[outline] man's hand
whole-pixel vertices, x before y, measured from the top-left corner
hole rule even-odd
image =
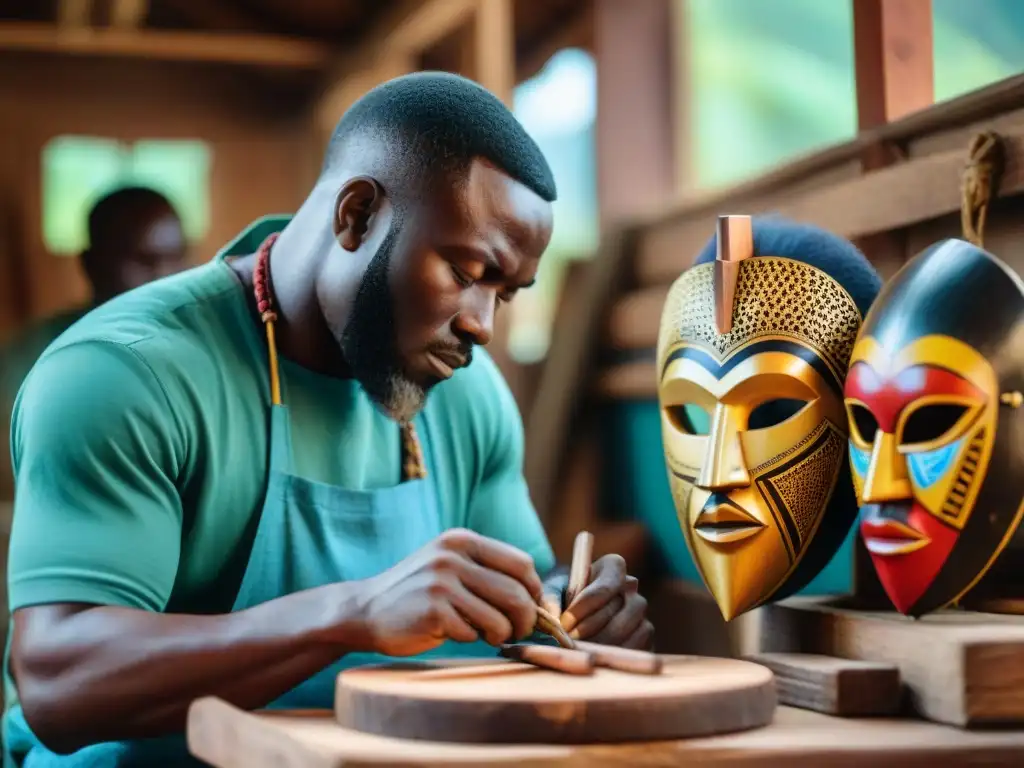
[[[473,642],[481,637],[494,646],[528,636],[535,629],[537,601],[541,598],[542,584],[531,557],[512,546],[467,530],[457,529],[448,531],[389,570],[360,584],[359,621],[366,629],[368,650],[391,656],[410,656],[432,649],[449,639],[461,642]]]
[[[647,600],[637,592],[638,580],[627,574],[625,560],[620,555],[610,554],[597,559],[591,567],[589,583],[566,608],[561,617],[562,626],[573,638],[608,645],[648,650],[653,645],[654,631],[652,624],[646,618]]]

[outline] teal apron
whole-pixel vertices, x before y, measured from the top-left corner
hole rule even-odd
[[[385,571],[442,533],[434,474],[373,491],[355,491],[306,479],[294,474],[289,414],[286,405],[271,405],[268,487],[250,557],[232,611],[239,611],[292,593],[342,581],[365,579]],[[11,708],[5,722],[5,742],[13,755],[29,751],[21,763],[24,768],[142,768],[202,765],[188,754],[184,735],[134,741],[100,743],[66,756],[57,755],[38,743],[25,721],[19,706]],[[397,660],[391,657],[358,652],[342,658],[269,704],[268,708],[333,708],[335,679],[343,668]],[[466,644],[450,641],[427,653],[403,660],[444,657],[496,657],[496,649],[482,640]],[[424,458],[434,458],[425,422],[419,431]]]

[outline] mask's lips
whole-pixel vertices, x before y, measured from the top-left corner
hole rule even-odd
[[[694,532],[706,541],[719,544],[732,543],[752,537],[764,529],[764,525],[730,500],[722,499],[721,495],[715,494],[701,511],[694,523]]]
[[[905,555],[918,550],[928,545],[931,541],[925,534],[897,518],[907,511],[908,505],[878,505],[867,510],[860,527],[862,537],[869,552],[876,555],[885,556]]]

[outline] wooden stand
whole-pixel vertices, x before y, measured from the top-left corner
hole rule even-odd
[[[977,768],[1019,768],[1024,750],[1024,732],[968,732],[924,722],[886,719],[850,720],[833,718],[817,713],[780,707],[771,726],[737,734],[679,741],[584,747],[548,745],[476,745],[400,740],[340,728],[329,712],[246,713],[214,698],[197,700],[188,713],[188,740],[191,753],[216,768],[379,768],[386,765],[407,768],[466,768],[470,766],[516,766],[522,768],[619,768],[623,766],[727,768],[895,768]]]
[[[897,665],[914,709],[929,720],[959,726],[1024,724],[1024,617],[948,610],[914,620],[894,612],[862,611],[848,600],[797,598],[763,608],[762,645],[765,652],[822,654],[836,657]]]

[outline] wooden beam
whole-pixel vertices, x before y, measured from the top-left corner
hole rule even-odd
[[[235,5],[228,5],[219,0],[162,0],[162,4],[172,10],[185,20],[199,27],[230,30],[254,30],[263,31],[263,26]]]
[[[110,26],[117,29],[137,29],[144,24],[149,8],[149,0],[111,0],[110,13]]]
[[[373,69],[377,61],[388,57],[418,55],[469,20],[470,16],[476,9],[479,0],[397,0],[383,12],[380,19],[374,23],[353,48],[332,58],[328,66],[318,101],[337,101],[336,90],[343,86],[345,80],[358,73]],[[315,112],[324,112],[324,105],[316,104]]]
[[[282,36],[224,33],[176,32],[150,30],[90,29],[75,30],[58,28],[46,23],[0,23],[0,51],[30,51],[66,55],[119,57],[245,65],[285,69],[322,69],[331,59],[331,47],[321,44]]]
[[[58,0],[57,9],[57,25],[63,29],[80,29],[89,26],[92,13],[92,0]]]
[[[853,140],[802,155],[757,177],[723,189],[689,193],[681,198],[661,203],[653,212],[634,218],[636,226],[664,229],[679,223],[705,218],[711,222],[706,235],[713,234],[713,221],[718,209],[763,196],[769,196],[789,187],[799,187],[807,181],[812,181],[829,168],[837,170],[841,165],[857,161],[874,144],[906,144],[933,133],[994,119],[1019,108],[1024,101],[1024,75],[1015,75],[887,124],[862,131]]]

